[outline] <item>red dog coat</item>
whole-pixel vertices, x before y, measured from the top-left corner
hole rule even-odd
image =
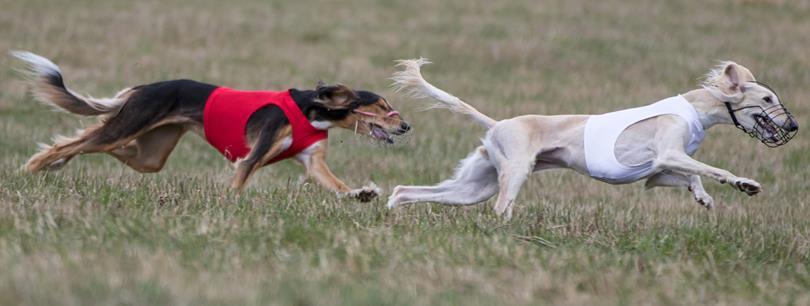
[[[247,155],[250,151],[246,139],[246,127],[248,120],[252,114],[262,107],[272,104],[280,108],[290,123],[292,130],[292,143],[289,148],[268,162],[270,164],[294,156],[316,142],[327,138],[327,131],[315,129],[300,110],[288,91],[241,91],[223,87],[219,87],[211,93],[206,102],[203,115],[203,121],[205,137],[208,142],[232,162]]]

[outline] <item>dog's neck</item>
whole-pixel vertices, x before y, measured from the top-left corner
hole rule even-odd
[[[729,113],[723,102],[705,88],[693,90],[681,95],[694,107],[698,114],[700,122],[703,126],[704,130],[718,124],[732,124],[733,122]]]

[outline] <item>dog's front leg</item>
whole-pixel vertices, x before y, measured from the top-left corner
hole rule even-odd
[[[321,141],[311,146],[301,153],[296,156],[296,159],[304,165],[308,176],[316,180],[319,184],[332,191],[340,195],[347,196],[358,199],[362,202],[367,202],[378,196],[382,191],[373,184],[356,189],[352,189],[334,175],[329,168],[325,160],[326,150],[326,141]]]
[[[288,125],[278,129],[270,129],[264,130],[257,136],[257,140],[251,145],[252,149],[244,159],[237,161],[235,165],[236,171],[231,185],[232,189],[238,190],[242,190],[248,178],[258,169],[266,165],[270,161],[285,150],[285,143],[291,143],[292,128]]]
[[[690,175],[689,178],[689,183],[688,188],[693,194],[695,201],[702,205],[708,209],[711,209],[714,205],[714,201],[712,197],[706,192],[702,184],[701,176],[694,175]]]
[[[751,196],[761,192],[761,185],[757,182],[751,179],[736,176],[729,171],[710,166],[693,159],[684,152],[671,151],[656,158],[656,164],[659,169],[666,170],[690,176],[693,175],[709,177],[723,184],[729,184],[736,187],[741,191]],[[702,184],[698,184],[702,188]]]
[[[674,173],[670,171],[666,171],[654,175],[646,180],[645,187],[647,188],[660,187],[686,187],[693,194],[695,201],[708,209],[712,208],[714,204],[713,198],[707,193],[703,187],[700,177],[696,175],[683,175],[678,173]]]
[[[231,188],[238,191],[242,190],[246,182],[257,170],[265,165],[273,158],[285,150],[283,148],[282,141],[277,141],[268,148],[256,145],[254,149],[244,158],[236,162],[235,167],[235,173],[231,184]]]

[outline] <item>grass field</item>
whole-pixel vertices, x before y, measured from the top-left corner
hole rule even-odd
[[[722,207],[709,212],[698,206],[686,190],[662,189],[644,191],[642,184],[610,186],[564,170],[536,174],[523,188],[512,222],[499,221],[491,211],[492,200],[467,209],[422,205],[387,211],[384,197],[367,204],[338,198],[312,184],[297,185],[301,170],[291,161],[261,171],[242,195],[226,190],[231,166],[199,137],[186,136],[161,173],[142,176],[107,156],[80,156],[59,172],[33,176],[18,170],[40,143],[96,120],[53,112],[31,99],[7,55],[0,64],[0,305],[363,305],[487,305],[516,304],[579,305],[810,304],[810,207],[807,165],[810,161],[810,134],[803,131],[787,146],[769,149],[730,126],[712,129],[696,158],[762,182],[765,192],[752,198],[708,180],[707,189]],[[381,146],[342,130],[331,133],[329,162],[336,174],[355,187],[372,180],[389,192],[397,184],[432,184],[450,176],[456,163],[476,145],[483,131],[463,118],[441,111],[420,111],[424,104],[398,96],[388,86],[395,59],[425,56],[437,63],[424,68],[428,79],[499,119],[522,114],[597,113],[644,104],[695,88],[700,76],[720,59],[736,60],[777,89],[804,129],[810,126],[810,52],[810,1],[571,1],[369,0],[347,1],[89,1],[0,0],[0,50],[23,49],[46,55],[61,65],[69,87],[97,96],[109,96],[124,86],[182,77],[247,89],[311,88],[320,79],[384,93],[415,127],[412,137],[396,146]]]

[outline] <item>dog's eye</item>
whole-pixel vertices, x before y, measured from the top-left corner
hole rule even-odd
[[[764,101],[768,103],[773,103],[772,98],[769,96],[767,96],[763,98]]]

